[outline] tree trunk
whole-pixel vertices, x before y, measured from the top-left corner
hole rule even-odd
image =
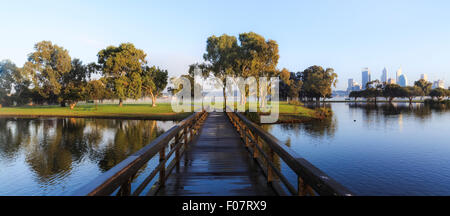
[[[223,90],[223,98],[224,96],[223,101],[224,105],[223,106],[223,112],[226,112],[226,100],[227,102],[226,97],[226,89],[224,85]]]
[[[2,108],[2,104],[0,104],[0,108]]]
[[[123,100],[121,99],[119,99],[119,107],[122,107],[123,105]]]
[[[98,110],[98,100],[95,100],[95,109]]]
[[[156,98],[152,93],[152,107],[156,107]]]
[[[61,101],[60,104],[61,107],[66,107],[66,102],[65,101]]]
[[[77,103],[75,102],[70,104],[70,109],[73,110]]]
[[[152,91],[150,91],[150,93],[152,101],[152,107],[156,107],[156,98]]]

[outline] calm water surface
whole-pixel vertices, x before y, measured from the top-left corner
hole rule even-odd
[[[361,104],[334,103],[329,105],[334,114],[333,118],[320,122],[305,124],[289,124],[265,126],[268,131],[292,148],[303,157],[358,195],[450,195],[450,110],[440,107],[431,108],[420,104],[412,106],[405,104],[381,104],[377,106]],[[295,177],[292,172],[284,171],[294,183]]]
[[[131,154],[135,152],[172,127],[176,123],[171,121],[129,120],[61,118],[42,119],[0,118],[0,195],[69,195],[75,190],[114,166]]]

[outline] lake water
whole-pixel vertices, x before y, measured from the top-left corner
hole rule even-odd
[[[75,190],[89,182],[147,144],[173,126],[176,122],[170,121],[130,120],[94,119],[70,118],[55,118],[33,119],[9,118],[0,118],[0,195],[69,195]]]
[[[266,129],[316,166],[358,195],[450,195],[450,110],[437,107],[432,108],[420,104],[410,105],[403,103],[391,105],[385,104],[374,105],[346,103],[333,103],[327,106],[334,112],[333,117],[327,120],[302,124],[264,125]],[[29,119],[13,118],[0,118],[0,195],[69,195],[75,190],[89,182],[147,144],[173,126],[176,122],[168,121],[119,120],[103,119],[60,118]],[[283,171],[294,184],[295,176],[281,163]],[[151,162],[141,173],[149,173],[158,158]],[[136,181],[143,180],[139,176]]]
[[[358,195],[450,195],[450,110],[442,107],[430,107],[420,104],[409,106],[406,102],[392,105],[386,104],[373,105],[346,103],[333,103],[328,105],[334,113],[332,118],[324,121],[305,124],[288,124],[264,126],[267,130],[313,164]],[[285,170],[285,174],[294,182],[295,177],[292,173]]]

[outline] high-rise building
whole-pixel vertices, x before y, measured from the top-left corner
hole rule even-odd
[[[420,79],[422,79],[426,81],[428,81],[428,75],[426,74],[421,74]]]
[[[361,85],[359,85],[356,81],[355,83],[354,79],[349,79],[348,82],[348,86],[347,90],[348,92],[355,91],[360,91],[361,89]]]
[[[351,91],[354,85],[354,80],[352,79],[348,79],[348,86],[347,91]]]
[[[406,87],[408,85],[408,81],[406,76],[405,74],[401,74],[398,79],[398,83],[397,84],[403,87]]]
[[[432,87],[433,89],[438,88],[445,88],[444,81],[445,80],[438,80],[434,82]]]
[[[399,79],[402,74],[402,68],[399,68],[396,73],[396,83],[399,84]]]
[[[381,80],[379,80],[383,83],[387,83],[388,79],[388,74],[386,73],[388,73],[386,68],[384,68],[382,72]]]
[[[361,89],[361,85],[356,82],[355,82],[353,87],[352,90],[353,91],[360,91]]]
[[[393,78],[389,78],[387,83],[390,84],[395,84],[395,80]]]
[[[366,87],[367,83],[371,81],[371,74],[369,68],[363,68],[362,71],[362,89],[366,89]]]

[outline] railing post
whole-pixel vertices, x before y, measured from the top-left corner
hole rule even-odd
[[[193,139],[193,124],[195,124],[191,122],[189,125],[189,135],[190,133],[189,141],[190,143]]]
[[[245,146],[248,147],[249,147],[249,139],[250,133],[249,135],[250,131],[248,128],[248,126],[245,131]]]
[[[188,145],[188,139],[187,135],[188,137],[187,128],[187,124],[184,128],[184,132],[183,133],[184,137],[184,141],[185,149],[187,149]]]
[[[240,127],[239,133],[240,131],[240,137],[243,138],[244,136],[245,130],[243,125],[244,123],[245,122],[241,121],[239,123],[239,129]]]
[[[160,164],[162,164],[160,171],[159,178],[159,180],[160,186],[164,186],[165,184],[165,171],[166,167],[165,162],[165,147],[163,147],[159,153],[159,160]]]
[[[270,147],[268,156],[269,162],[268,161],[267,163],[267,180],[270,184],[273,181],[274,175],[271,165],[270,166],[269,161],[270,163],[274,164],[274,152],[272,148],[271,149]]]
[[[131,184],[133,177],[134,176],[130,177],[124,184],[122,184],[117,194],[117,196],[130,196],[131,192]]]
[[[257,144],[259,147],[260,140],[259,136],[255,135],[255,139],[256,143],[254,143],[253,148],[253,158],[258,158],[259,155],[258,152]]]
[[[180,151],[181,145],[179,145],[180,143],[179,138],[180,140],[180,136],[179,131],[175,137],[175,149],[176,147],[175,153],[175,157],[177,166],[179,166],[180,158]]]
[[[298,177],[298,194],[296,195],[301,196],[305,196],[306,194],[306,190],[305,190],[306,188],[304,184],[303,179],[300,177]]]

